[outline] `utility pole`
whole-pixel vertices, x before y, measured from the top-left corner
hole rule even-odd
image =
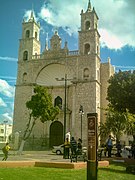
[[[67,75],[66,73],[64,78],[59,78],[61,79],[57,78],[55,79],[58,81],[64,81],[64,91],[65,89],[64,94],[64,132],[63,130],[64,136],[62,137],[64,137],[63,141],[65,142],[66,134],[66,122],[67,124],[66,120],[67,106],[67,81],[70,81],[74,79],[69,79],[68,80]],[[65,158],[66,154],[65,156],[65,147],[64,150],[64,154],[63,158]]]

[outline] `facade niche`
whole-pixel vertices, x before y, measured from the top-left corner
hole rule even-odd
[[[90,30],[90,21],[86,21],[85,25],[85,29],[88,30]]]
[[[87,68],[85,68],[83,72],[83,77],[86,81],[89,77],[89,69]]]
[[[23,56],[23,60],[28,60],[28,51],[24,51]]]
[[[84,54],[90,54],[90,44],[86,43],[88,44],[85,44]]]
[[[26,71],[23,75],[23,82],[25,83],[27,80],[27,75]]]
[[[56,99],[55,97],[54,106],[58,106],[61,110],[62,108],[62,98],[59,96],[58,95]]]

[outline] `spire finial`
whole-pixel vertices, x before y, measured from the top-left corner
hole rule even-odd
[[[34,13],[33,6],[33,2],[32,4],[32,8],[29,21],[31,22],[34,21]]]
[[[87,11],[90,12],[91,10],[91,4],[90,0],[89,0],[88,5]]]

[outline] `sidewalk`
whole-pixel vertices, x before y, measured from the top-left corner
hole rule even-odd
[[[20,155],[16,152],[18,151],[9,151],[9,155],[7,161],[47,161],[51,162],[49,161],[65,162],[70,162],[70,159],[63,159],[63,156],[61,155],[57,155],[53,153],[50,151],[24,151],[23,150],[22,155]],[[0,157],[2,161],[3,154],[1,150],[0,151]]]

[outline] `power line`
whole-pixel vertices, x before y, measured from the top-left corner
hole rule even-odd
[[[113,65],[117,71],[117,69],[126,70],[135,70],[135,66],[126,66],[118,65],[120,66],[114,65]]]

